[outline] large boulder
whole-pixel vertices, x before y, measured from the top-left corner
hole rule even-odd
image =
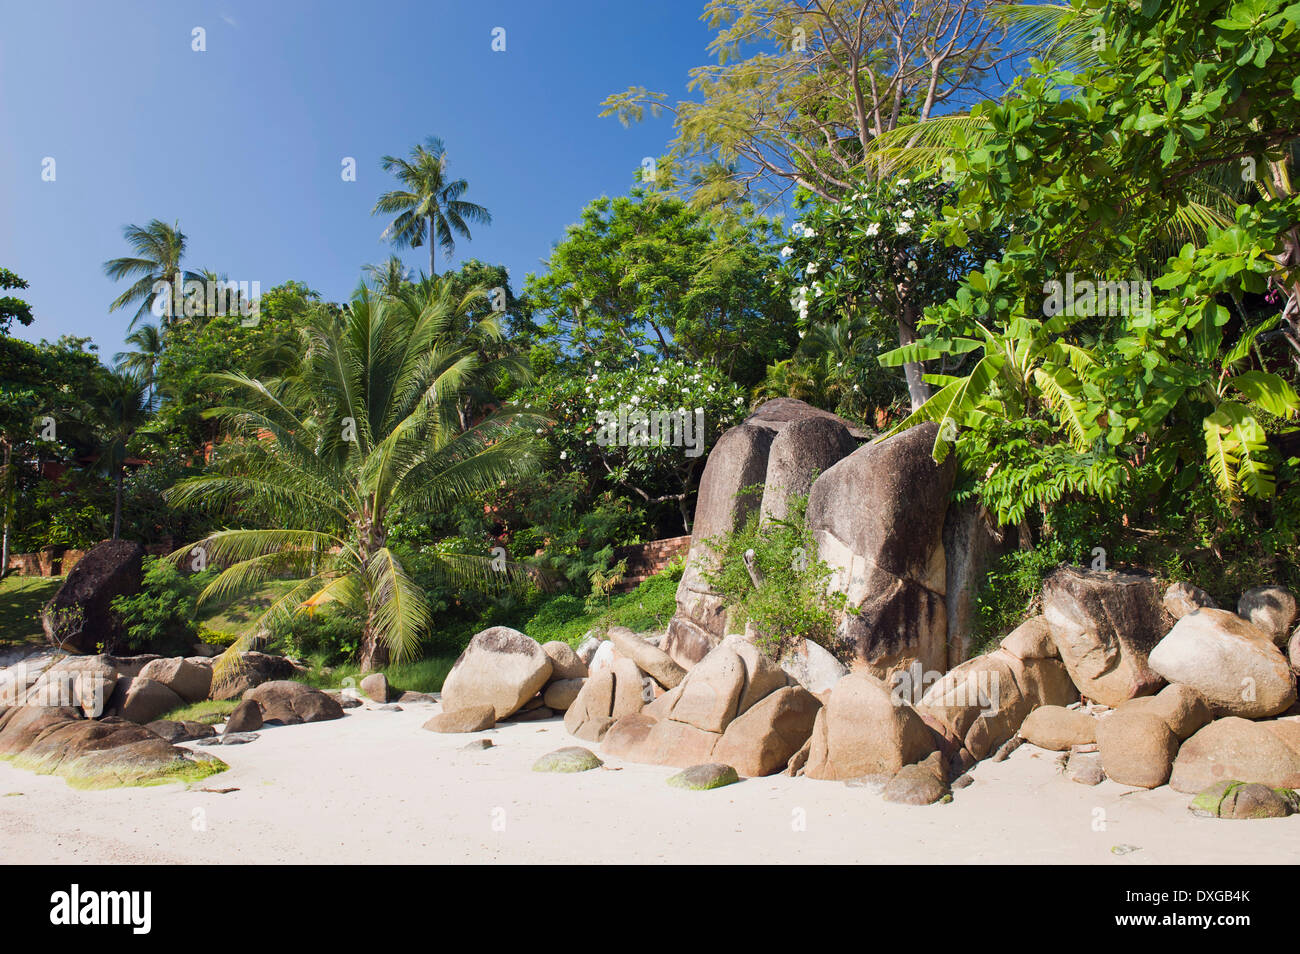
[[[963,747],[976,761],[987,757],[1015,735],[1031,712],[1042,706],[1066,706],[1077,700],[1078,694],[1061,662],[1054,658],[1020,659],[1002,648],[963,663],[943,676],[926,691],[917,708],[917,713],[951,745]]]
[[[1130,702],[1099,720],[1096,731],[1101,763],[1107,777],[1122,784],[1145,788],[1153,788],[1166,783],[1179,748],[1179,740],[1164,720],[1154,713],[1135,707]]]
[[[87,718],[96,718],[106,712],[119,678],[118,672],[106,660],[112,657],[98,655],[87,657],[65,657],[37,674],[27,687],[25,693],[15,692],[13,703],[31,706],[74,706],[80,708]],[[15,673],[15,690],[20,676]]]
[[[888,686],[881,680],[864,672],[850,672],[834,687],[826,705],[817,712],[804,774],[813,779],[846,780],[870,774],[894,774],[905,765],[922,760],[936,748],[934,735],[912,707],[895,699]]]
[[[240,699],[249,690],[264,683],[291,679],[298,671],[292,662],[284,657],[253,651],[248,651],[222,657],[215,662],[213,670],[211,698],[215,700]]]
[[[709,762],[714,749],[722,737],[721,733],[708,731],[693,725],[668,718],[656,719],[643,711],[612,723],[603,737],[602,750],[610,755],[641,763],[683,767]]]
[[[1067,751],[1076,745],[1087,745],[1096,743],[1097,719],[1086,711],[1058,706],[1044,706],[1033,710],[1020,727],[1019,734],[1028,742],[1051,751]]]
[[[816,476],[856,450],[858,443],[843,423],[832,417],[810,417],[788,423],[772,441],[766,470],[761,508],[761,521],[786,519],[792,498],[807,495]]]
[[[1190,737],[1211,721],[1213,717],[1209,705],[1201,694],[1189,686],[1176,683],[1167,686],[1154,696],[1139,697],[1124,704],[1122,710],[1128,712],[1147,712],[1163,720],[1180,742]]]
[[[1042,594],[1043,613],[1061,657],[1080,693],[1093,700],[1114,708],[1133,697],[1155,693],[1163,681],[1149,666],[1147,656],[1168,629],[1169,617],[1163,606],[1163,595],[1155,578],[1141,572],[1090,570],[1066,566],[1046,579]]]
[[[225,768],[225,764],[210,757],[194,756],[163,739],[149,729],[111,716],[100,720],[84,720],[71,708],[17,707],[0,714],[0,754],[10,756],[19,767],[45,774],[58,774],[80,788],[154,783],[173,779],[191,781]]]
[[[146,664],[140,672],[140,678],[150,679],[163,685],[170,689],[186,702],[196,702],[208,699],[211,688],[213,670],[210,663],[193,661],[179,657],[156,659]]]
[[[185,700],[163,684],[142,676],[118,680],[105,708],[108,713],[141,725],[145,725],[182,706]]]
[[[702,659],[727,633],[727,607],[707,581],[705,570],[715,558],[707,541],[738,529],[762,503],[761,495],[741,495],[741,489],[766,484],[770,453],[776,437],[792,424],[817,418],[842,425],[854,439],[866,439],[871,435],[833,414],[794,399],[782,398],[765,402],[739,425],[723,433],[710,453],[700,481],[692,530],[691,546],[677,594],[677,611],[670,623],[661,648],[685,669]]]
[[[1270,633],[1256,627],[1229,611],[1203,608],[1182,617],[1150,653],[1149,664],[1154,671],[1172,683],[1182,683],[1199,691],[1217,715],[1233,715],[1249,718],[1267,717],[1285,712],[1296,700],[1296,679],[1285,656],[1274,644]]]
[[[110,540],[95,545],[77,562],[51,600],[42,610],[41,621],[47,640],[56,647],[80,653],[93,654],[100,645],[109,653],[124,643],[125,631],[110,604],[115,597],[137,593],[141,587],[144,550],[140,543],[124,540]]]
[[[588,674],[588,666],[568,643],[553,640],[543,644],[541,648],[551,660],[552,665],[551,680],[571,680],[585,678]]]
[[[677,592],[677,611],[669,624],[662,649],[681,666],[688,668],[706,656],[726,633],[727,609],[722,598],[707,581],[706,570],[716,557],[708,540],[733,532],[741,527],[761,501],[750,494],[740,494],[742,489],[763,483],[774,432],[768,428],[741,423],[723,433],[710,453],[700,482],[692,532],[691,547]]]
[[[781,659],[781,666],[790,678],[815,695],[829,691],[848,672],[848,668],[827,649],[810,640],[804,639],[794,644]]]
[[[927,422],[881,442],[866,445],[829,468],[813,484],[808,503],[808,526],[816,541],[819,557],[833,569],[832,588],[845,593],[847,612],[840,633],[869,672],[883,679],[918,662],[927,670],[945,672],[948,668],[946,588],[947,570],[941,535],[955,472],[954,454],[939,465],[931,456],[938,425]]]
[[[493,705],[498,720],[503,720],[517,711],[543,688],[551,676],[553,669],[552,660],[536,641],[513,628],[497,626],[476,634],[456,661],[444,683],[441,700],[445,712],[480,705]]]
[[[1021,624],[1001,641],[1000,648],[1021,660],[1060,658],[1059,653],[1051,636],[1051,629],[1043,616],[1035,616]]]
[[[492,729],[497,721],[494,707],[490,705],[476,705],[455,710],[440,712],[429,719],[422,727],[427,730],[440,733],[471,733]]]
[[[1300,720],[1289,718],[1257,722],[1231,716],[1211,722],[1183,743],[1177,754],[1169,781],[1170,787],[1185,794],[1197,794],[1215,783],[1231,780],[1262,783],[1275,788],[1300,788]]]
[[[976,623],[976,600],[988,574],[998,559],[1012,549],[1015,542],[1012,534],[998,528],[984,507],[972,500],[959,504],[949,504],[941,533],[946,565],[945,603],[947,612],[948,665],[955,665],[971,657]]]
[[[615,720],[612,716],[615,692],[615,675],[612,667],[604,667],[592,671],[575,698],[565,712],[564,723],[567,732],[586,741],[599,742]]]
[[[675,688],[682,680],[687,672],[666,653],[630,630],[623,627],[612,627],[608,634],[617,652],[633,662],[665,689]]]
[[[257,686],[247,692],[243,699],[256,701],[262,709],[264,723],[290,725],[339,719],[345,714],[338,701],[328,694],[302,683],[293,681],[272,681]]]
[[[782,687],[766,696],[729,724],[710,754],[713,759],[733,766],[741,776],[752,777],[774,774],[784,769],[790,759],[810,737],[821,702],[803,687]]]
[[[1238,614],[1243,618],[1268,634],[1277,645],[1285,645],[1292,622],[1297,618],[1297,600],[1287,589],[1277,586],[1263,586],[1249,589],[1239,599]]]
[[[746,666],[740,656],[729,646],[719,646],[694,667],[682,682],[680,692],[671,711],[671,718],[710,732],[721,733],[737,714],[742,692],[746,682]]]

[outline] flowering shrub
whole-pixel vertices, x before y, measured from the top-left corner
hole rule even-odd
[[[572,366],[550,372],[521,396],[521,402],[554,421],[551,429],[539,429],[554,450],[561,468],[577,470],[593,482],[609,481],[633,492],[647,504],[676,501],[689,522],[686,498],[694,491],[705,456],[722,431],[743,419],[748,410],[743,389],[715,368],[634,353],[618,363],[596,359],[580,374]]]

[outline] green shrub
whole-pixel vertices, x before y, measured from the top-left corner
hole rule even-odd
[[[172,562],[157,558],[146,558],[141,590],[133,595],[116,597],[111,605],[123,623],[128,647],[135,650],[148,650],[165,654],[188,651],[198,638],[199,628],[195,618],[197,597],[215,571],[187,575],[182,574]]]
[[[273,624],[270,633],[269,645],[282,650],[286,655],[317,660],[328,666],[352,660],[360,647],[362,635],[361,621],[348,615],[327,609],[298,612]]]
[[[976,598],[976,626],[972,641],[972,655],[979,655],[992,649],[1002,637],[1036,612],[1044,579],[1061,564],[1065,549],[1060,541],[1054,540],[1038,548],[1012,551],[1001,558],[987,576]]]
[[[844,594],[829,589],[832,573],[830,566],[816,557],[817,547],[806,522],[807,496],[792,499],[787,517],[759,527],[757,507],[740,530],[708,541],[717,556],[713,567],[705,569],[705,576],[720,593],[733,612],[728,625],[734,629],[752,621],[758,634],[758,645],[772,658],[779,659],[803,638],[819,644],[841,659],[848,651],[837,631],[844,612]],[[754,554],[754,566],[761,582],[756,587],[743,557],[751,549]],[[758,493],[762,488],[745,488],[741,494]]]

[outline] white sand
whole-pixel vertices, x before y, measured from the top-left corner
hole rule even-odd
[[[1025,745],[1005,762],[978,765],[974,782],[947,805],[912,807],[887,804],[868,790],[839,783],[777,777],[751,780],[710,792],[679,791],[664,784],[674,769],[608,761],[609,768],[573,775],[532,773],[537,756],[564,745],[584,744],[566,735],[559,720],[507,725],[486,734],[497,746],[484,752],[461,751],[472,736],[434,734],[420,728],[438,706],[420,703],[397,713],[355,708],[341,721],[267,729],[250,745],[208,748],[232,767],[197,784],[196,788],[239,788],[229,795],[190,790],[181,785],[93,792],[74,791],[57,777],[37,776],[0,762],[0,863],[267,863],[466,862],[545,863],[588,862],[775,863],[1088,863],[1123,865],[1194,863],[1292,863],[1300,853],[1300,818],[1251,821],[1200,820],[1186,811],[1189,798],[1164,788],[1145,793],[1108,782],[1092,789],[1058,774],[1054,755]],[[1116,845],[1141,849],[1117,856]]]

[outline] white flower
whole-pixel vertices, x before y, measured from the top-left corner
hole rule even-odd
[[[810,262],[806,267],[806,272],[811,275],[816,274],[819,268],[818,264],[815,262]]]
[[[598,360],[594,361],[594,367],[600,367],[602,363]]]
[[[915,260],[908,261],[908,267],[911,271],[915,272],[918,268],[917,264]]]
[[[567,459],[567,451],[562,451],[559,456],[559,459],[563,460]]]
[[[780,253],[783,258],[788,257],[793,254],[793,248],[787,245],[782,249]]]
[[[907,186],[911,183],[911,179],[902,179],[897,181],[897,185],[899,188]]]
[[[899,222],[897,226],[897,230],[898,234],[903,235],[910,233],[911,229],[911,224],[904,220]]]
[[[805,227],[803,231],[803,237],[811,239],[816,237],[816,233],[813,229]]]
[[[903,218],[911,220],[915,215],[915,211],[910,208],[906,208],[901,214]]]
[[[873,237],[879,234],[880,226],[878,222],[872,222],[865,231],[865,234],[869,237]]]

